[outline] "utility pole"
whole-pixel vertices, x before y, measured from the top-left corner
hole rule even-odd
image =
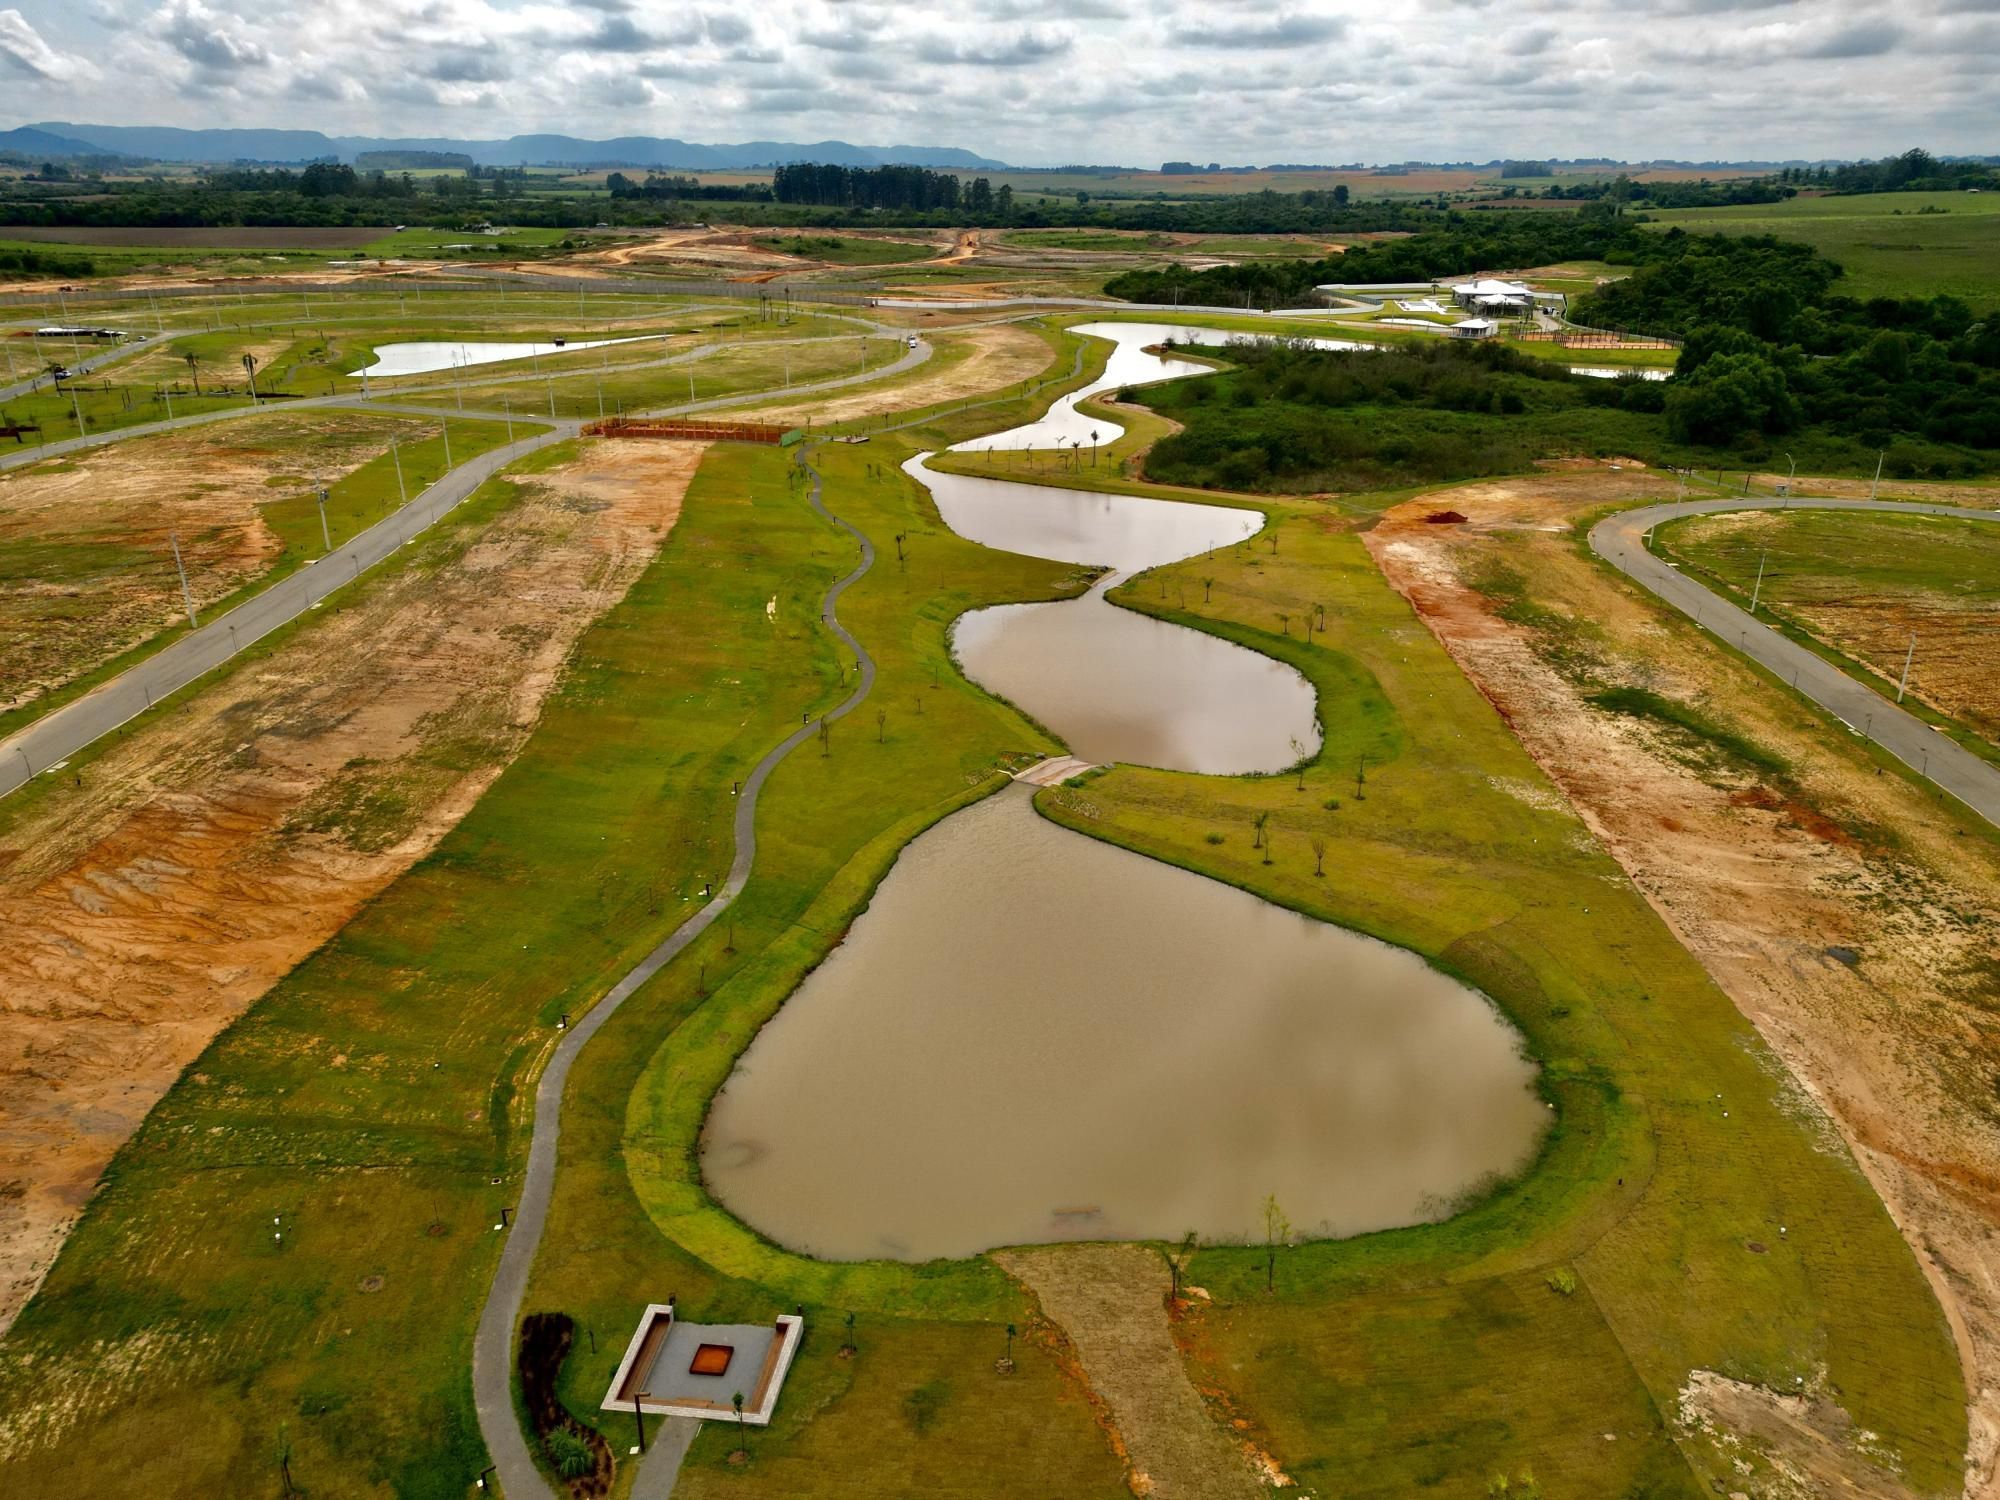
[[[1768,555],[1768,546],[1760,556],[1760,562],[1750,611],[1754,616],[1756,612],[1761,591],[1761,580],[1764,574],[1765,566]]]
[[[1886,451],[1878,451],[1878,463],[1871,486],[1869,499],[1872,503],[1875,499]]]
[[[177,534],[170,531],[170,543],[177,569],[185,608],[191,630],[197,627],[196,613],[192,598],[191,591],[182,556],[178,545]]]
[[[1914,652],[1915,637],[1913,632],[1910,638],[1905,664],[1900,678],[1896,702],[1900,704],[1904,698]]]
[[[392,436],[391,443],[392,461],[394,462],[398,485],[400,503],[406,506],[408,500],[396,437]]]
[[[316,492],[323,536],[324,552],[330,552],[331,546],[326,509],[328,491],[325,485],[320,485]]]
[[[447,470],[454,468],[451,452],[449,437],[448,419],[441,419],[441,426]]]

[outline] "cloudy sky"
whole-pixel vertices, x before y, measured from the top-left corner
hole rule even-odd
[[[1489,159],[1497,156],[1746,157],[1879,155],[1920,144],[1944,152],[2000,152],[2000,0],[1406,0],[1399,5],[1333,0],[1276,5],[1225,0],[861,0],[769,0],[733,5],[673,0],[21,0],[0,7],[0,121],[312,127],[336,134],[496,137],[530,131],[662,135],[709,143],[758,139],[961,146],[1024,165],[1082,162],[1152,165],[1174,156],[1234,163]]]

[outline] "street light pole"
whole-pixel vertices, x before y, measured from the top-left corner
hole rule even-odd
[[[178,544],[177,533],[170,532],[170,542],[178,573],[185,608],[191,629],[196,627],[196,613],[184,564]]]
[[[1904,698],[1914,652],[1915,636],[1912,632],[1906,654],[1906,659],[1899,683],[1896,702],[1900,704]]]
[[[1768,551],[1768,546],[1760,556],[1760,562],[1750,611],[1754,616],[1756,612],[1761,591],[1761,580],[1764,574]]]
[[[321,485],[316,492],[323,536],[324,551],[330,552],[331,546],[326,509],[328,494],[327,488]]]

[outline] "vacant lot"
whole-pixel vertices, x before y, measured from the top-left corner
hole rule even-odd
[[[1780,204],[1656,212],[1652,217],[1659,225],[1706,233],[1767,234],[1808,243],[1846,268],[1835,292],[1861,298],[1877,296],[1922,298],[1943,293],[1959,297],[1983,312],[2000,309],[2000,194],[1943,193],[1897,193],[1792,199]]]
[[[1996,748],[2000,743],[2000,590],[2000,521],[1798,510],[1691,518],[1656,532],[1656,543],[1694,575],[1748,607],[1754,593],[1762,611],[1858,664],[1893,692],[1909,659],[1909,693]]]
[[[1581,472],[1457,487],[1398,506],[1368,538],[1384,569],[1669,922],[1803,1083],[1816,1106],[1830,1113],[1916,1248],[1950,1317],[1973,1396],[1970,1494],[1990,1495],[2000,1431],[2000,1238],[2000,1124],[1990,1072],[1999,984],[1990,937],[2000,919],[2000,859],[1990,829],[1952,802],[1908,780],[1839,726],[1586,555],[1578,536],[1603,505],[1672,494],[1666,481]],[[1800,1421],[1778,1445],[1804,1463],[1822,1444]],[[1471,518],[1467,526],[1425,524],[1441,504]],[[1690,1390],[1692,1416],[1714,1405],[1717,1387]],[[1843,1493],[1830,1479],[1800,1493]]]
[[[380,519],[446,471],[444,444],[438,421],[332,411],[253,417],[93,449],[0,476],[0,685],[0,730],[61,697],[186,627],[186,613],[173,549],[178,546],[196,612],[203,619],[274,577],[296,569]],[[505,440],[504,424],[454,422],[451,457],[459,463]],[[315,491],[322,483],[328,491],[324,532]]]

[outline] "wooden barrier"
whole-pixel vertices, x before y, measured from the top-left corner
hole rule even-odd
[[[612,418],[586,425],[583,430],[587,435],[616,438],[650,438],[707,441],[733,441],[778,445],[784,442],[788,429],[776,425],[693,419],[649,419]]]

